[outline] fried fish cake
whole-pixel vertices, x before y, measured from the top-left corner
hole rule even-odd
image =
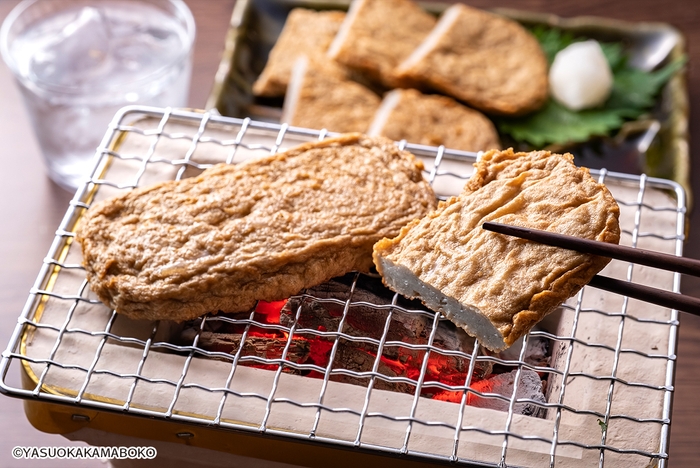
[[[427,95],[412,89],[398,89],[387,93],[368,130],[369,135],[382,135],[394,140],[406,140],[412,143],[434,146],[444,145],[449,148],[467,151],[480,151],[500,148],[498,134],[492,122],[483,114],[467,107],[448,97],[436,95]]]
[[[535,110],[543,105],[548,96],[548,66],[546,58],[536,38],[518,23],[504,17],[460,4],[455,4],[446,10],[430,34],[398,68],[396,72],[400,79],[414,81],[463,101],[472,107],[488,113],[507,115],[521,115]]]
[[[139,188],[95,204],[85,214],[77,233],[89,284],[100,300],[118,312],[136,319],[185,321],[213,311],[233,312],[249,310],[258,300],[271,301],[284,299],[302,290],[353,270],[368,271],[372,264],[372,246],[380,238],[397,235],[402,226],[434,209],[437,200],[430,186],[422,177],[422,162],[387,138],[348,134],[323,141],[305,144],[285,152],[233,165],[219,164],[195,177]]]
[[[325,129],[336,132],[366,132],[381,101],[378,95],[368,88],[359,83],[353,81],[326,64],[303,56],[298,59],[293,70],[288,91],[285,97],[281,121],[294,126],[317,129]]]
[[[286,92],[293,66],[297,58],[302,54],[317,57],[325,56],[328,48],[339,29],[346,15],[340,11],[316,11],[300,8],[294,8],[289,14],[278,39],[271,51],[264,69],[253,85],[253,93],[258,96],[275,97],[283,96]]]
[[[328,52],[330,58],[355,71],[364,75],[388,88],[392,88],[407,85],[406,80],[398,79],[395,73],[396,68],[421,42],[429,33],[435,25],[436,21],[435,17],[424,11],[416,4],[409,0],[353,0],[339,32],[332,42]]]
[[[494,352],[510,346],[534,325],[588,283],[611,259],[549,246],[491,232],[480,228],[484,221],[493,221],[612,243],[620,242],[619,207],[605,186],[596,182],[586,169],[574,166],[571,154],[559,155],[544,151],[517,154],[511,150],[486,152],[475,165],[475,172],[460,195],[441,203],[436,211],[404,228],[397,238],[380,240],[374,247],[374,262],[386,285],[396,292],[411,298],[419,298],[426,306],[441,313]]]

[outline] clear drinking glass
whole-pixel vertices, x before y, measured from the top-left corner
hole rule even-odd
[[[12,71],[21,91],[51,178],[66,189],[74,190],[88,174],[98,145],[116,111],[125,105],[136,104],[164,107],[186,107],[189,87],[195,27],[192,14],[182,0],[25,0],[12,10],[0,28],[0,51],[4,60]]]

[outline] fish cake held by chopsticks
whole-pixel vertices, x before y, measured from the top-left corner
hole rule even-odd
[[[404,228],[397,238],[380,240],[374,247],[374,262],[387,287],[405,296],[419,299],[431,309],[442,313],[489,349],[499,351],[507,348],[539,321],[579,290],[608,263],[610,259],[549,246],[495,233],[482,229],[483,222],[492,221],[554,232],[612,243],[619,243],[619,207],[605,186],[596,182],[585,168],[575,167],[571,154],[559,155],[544,151],[517,154],[511,150],[486,152],[475,165],[475,171],[460,195],[441,203],[436,211]]]

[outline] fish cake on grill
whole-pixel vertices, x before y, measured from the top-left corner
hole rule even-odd
[[[534,325],[579,290],[608,263],[610,259],[549,246],[484,230],[480,226],[487,220],[612,243],[619,243],[619,207],[605,186],[596,182],[585,168],[575,167],[571,154],[561,155],[543,151],[516,153],[510,150],[486,152],[475,165],[475,171],[460,195],[441,203],[436,211],[404,228],[397,238],[380,240],[374,247],[374,262],[387,287],[405,296],[419,299],[428,307],[443,314],[491,350],[499,351],[511,345]]]
[[[258,300],[271,301],[284,299],[302,290],[353,270],[368,271],[372,265],[372,246],[380,238],[397,236],[402,226],[436,208],[435,193],[422,177],[422,162],[387,138],[348,134],[318,142],[308,143],[281,153],[233,165],[220,164],[195,177],[139,188],[95,204],[85,214],[77,233],[90,287],[104,303],[127,316],[139,319],[185,321],[213,311],[233,312],[249,310]]]

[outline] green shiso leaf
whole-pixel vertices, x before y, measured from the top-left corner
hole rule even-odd
[[[537,26],[533,28],[532,33],[537,39],[550,64],[553,62],[554,58],[559,51],[576,41],[575,37],[570,33],[562,31],[558,29],[550,28],[543,26]]]
[[[624,121],[624,116],[615,111],[596,109],[574,112],[550,99],[539,111],[524,118],[504,120],[500,122],[500,130],[511,135],[516,141],[526,141],[536,147],[541,147],[554,143],[585,142],[592,136],[606,135],[611,130],[620,127]]]
[[[572,111],[551,99],[538,111],[520,118],[502,118],[497,121],[499,130],[520,142],[526,142],[536,147],[541,147],[551,144],[583,143],[593,137],[607,135],[620,128],[625,121],[639,118],[642,114],[654,105],[656,96],[663,85],[677,72],[682,69],[686,62],[685,57],[675,60],[657,71],[647,72],[632,68],[627,63],[627,56],[622,45],[618,43],[601,43],[602,50],[613,72],[614,80],[613,88],[610,96],[604,105],[598,108],[579,111]],[[577,40],[570,34],[553,28],[537,27],[533,31],[548,58],[550,64],[558,52]]]
[[[613,73],[626,67],[627,65],[627,57],[621,43],[599,43],[602,51]]]
[[[654,105],[656,95],[664,84],[678,71],[685,65],[685,58],[681,58],[670,63],[657,71],[647,72],[631,68],[626,68],[619,71],[614,74],[614,86],[610,97],[605,104],[605,108],[616,109],[628,108],[626,109],[641,111]]]

